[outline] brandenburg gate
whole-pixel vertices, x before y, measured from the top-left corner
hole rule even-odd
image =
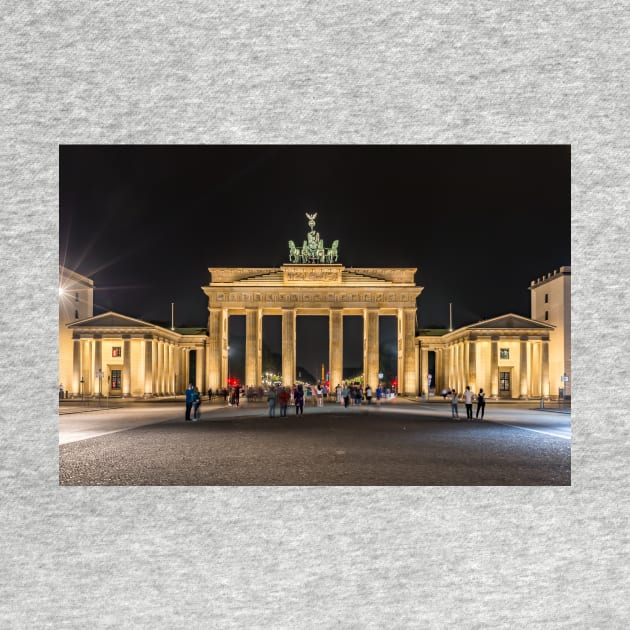
[[[208,299],[208,346],[206,370],[209,387],[215,389],[226,386],[228,376],[228,320],[231,315],[246,315],[245,361],[245,385],[259,385],[262,381],[262,319],[266,314],[282,317],[282,377],[285,385],[292,385],[296,379],[296,316],[324,315],[329,317],[329,378],[332,387],[343,381],[343,316],[363,316],[363,370],[365,382],[375,387],[379,380],[379,317],[389,315],[397,316],[398,360],[398,392],[415,394],[418,390],[415,342],[416,300],[423,289],[414,284],[415,268],[347,268],[338,262],[338,240],[327,249],[314,230],[316,213],[307,216],[311,230],[300,249],[289,240],[289,262],[277,268],[210,268],[211,282],[202,288]]]

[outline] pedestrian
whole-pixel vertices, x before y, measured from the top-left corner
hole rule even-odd
[[[481,420],[483,420],[485,408],[486,400],[486,396],[482,387],[477,395],[477,402],[476,417],[478,420],[480,411],[481,411]]]
[[[324,391],[320,384],[319,383],[316,389],[317,405],[319,407],[323,407],[323,403]]]
[[[192,383],[190,383],[185,392],[186,397],[185,400],[186,404],[185,421],[192,421],[190,416],[193,405],[193,401],[194,389]]]
[[[233,388],[233,404],[237,407],[239,406],[240,396],[240,385],[238,385]]]
[[[271,386],[268,392],[267,397],[268,406],[269,412],[269,417],[275,417],[276,397],[277,399],[275,388],[274,386]]]
[[[278,394],[278,399],[280,406],[280,417],[287,417],[287,410],[290,398],[290,392],[288,388],[282,387]]]
[[[471,391],[470,386],[466,386],[466,389],[464,393],[464,399],[466,410],[466,415],[467,421],[473,421],[473,407],[474,393]]]
[[[344,404],[344,408],[346,408],[349,406],[350,398],[350,391],[347,384],[344,384],[344,386],[342,390],[342,396]]]
[[[362,404],[363,396],[363,389],[359,383],[358,382],[355,391],[355,403],[356,405],[360,405]]]
[[[211,402],[213,394],[213,392],[212,388],[209,388],[208,391],[208,398],[209,402]]]
[[[303,415],[304,405],[304,394],[303,385],[299,384],[294,394],[294,399],[296,410],[296,415]]]
[[[383,392],[381,384],[379,382],[378,388],[377,386],[376,393],[377,405],[380,405]]]
[[[200,417],[199,409],[201,402],[201,395],[197,387],[195,385],[193,392],[193,421],[198,421]]]
[[[458,404],[457,393],[455,389],[451,389],[451,404],[452,418],[459,420],[458,411]]]
[[[340,404],[342,401],[342,388],[340,384],[338,384],[335,389],[336,398],[336,402]]]
[[[372,394],[372,389],[369,384],[367,384],[365,390],[365,396],[368,405],[371,404]]]

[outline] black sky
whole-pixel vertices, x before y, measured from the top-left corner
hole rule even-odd
[[[326,145],[84,146],[60,146],[60,262],[95,280],[95,313],[112,310],[151,321],[171,322],[171,302],[175,302],[175,326],[207,326],[207,300],[200,287],[209,282],[208,266],[277,266],[288,261],[288,239],[301,243],[308,230],[305,212],[318,212],[316,229],[327,244],[339,238],[340,263],[352,267],[417,267],[416,284],[425,287],[418,300],[419,327],[448,327],[449,302],[453,302],[453,324],[457,327],[508,312],[530,316],[529,281],[570,263],[570,146],[500,146]]]

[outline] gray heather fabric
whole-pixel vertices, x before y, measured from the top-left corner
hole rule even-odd
[[[0,179],[2,310],[0,369],[3,380],[1,414],[0,625],[4,628],[321,628],[623,628],[628,624],[627,397],[618,395],[628,387],[628,63],[629,12],[627,2],[319,2],[18,2],[4,2],[0,24],[2,141]],[[58,210],[58,144],[65,143],[571,143],[573,148],[573,487],[451,488],[59,488],[56,426]]]

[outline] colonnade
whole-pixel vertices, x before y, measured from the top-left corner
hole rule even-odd
[[[190,353],[195,347],[182,346],[174,341],[157,337],[153,334],[123,334],[119,336],[77,333],[73,337],[72,396],[86,396],[119,394],[123,396],[138,396],[171,395],[183,392],[190,378]],[[196,356],[196,383],[201,390],[205,382],[203,346]],[[119,388],[113,387],[116,373],[120,377]]]
[[[296,359],[296,332],[297,316],[326,315],[329,319],[329,345],[328,352],[329,380],[334,385],[343,381],[343,315],[361,315],[363,319],[363,370],[365,382],[375,387],[379,380],[379,316],[384,315],[395,315],[397,319],[398,343],[398,375],[399,391],[415,392],[418,387],[415,360],[415,308],[383,309],[373,307],[360,309],[337,307],[310,309],[283,307],[279,309],[250,308],[240,309],[216,308],[210,307],[208,323],[209,338],[207,363],[208,386],[214,389],[225,386],[228,378],[228,324],[230,315],[244,314],[246,331],[245,350],[245,385],[259,385],[262,380],[262,319],[265,314],[281,316],[282,346],[282,380],[287,384],[295,382],[297,370]]]
[[[549,339],[535,336],[524,336],[516,337],[492,335],[460,339],[448,344],[437,344],[420,343],[419,372],[421,380],[421,389],[426,391],[429,360],[428,351],[435,351],[435,372],[432,383],[438,393],[443,389],[455,388],[460,393],[468,386],[477,391],[482,387],[491,397],[533,398],[550,396],[549,365]],[[500,375],[503,371],[507,376],[505,381],[510,383],[509,391],[501,391]],[[500,350],[505,346],[508,357],[500,357]]]

